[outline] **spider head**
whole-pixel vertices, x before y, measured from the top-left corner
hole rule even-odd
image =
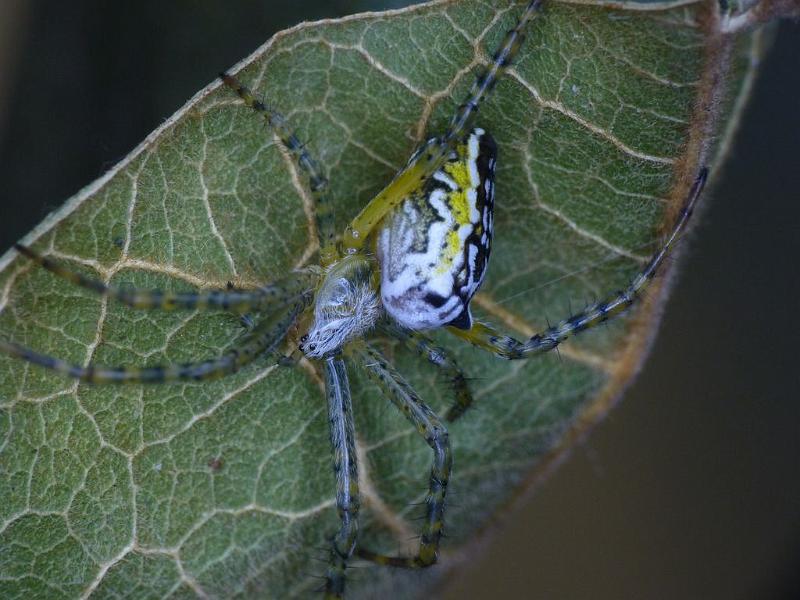
[[[300,350],[309,358],[321,358],[338,350],[351,340],[362,336],[374,326],[381,314],[381,302],[372,282],[372,276],[374,263],[361,254],[346,256],[331,266],[326,272],[315,297],[314,320],[307,334],[301,339]]]

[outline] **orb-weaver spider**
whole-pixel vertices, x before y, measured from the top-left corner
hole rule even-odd
[[[375,327],[408,343],[443,370],[454,383],[457,400],[447,419],[459,418],[471,401],[465,378],[453,360],[419,331],[448,325],[448,332],[510,360],[553,349],[565,338],[614,316],[633,303],[661,262],[684,225],[706,178],[702,170],[670,237],[640,275],[623,292],[593,306],[523,343],[501,336],[485,324],[471,322],[468,303],[483,279],[491,239],[494,151],[487,133],[470,127],[474,114],[518,49],[525,30],[539,5],[532,1],[497,53],[491,67],[481,75],[445,134],[429,140],[391,184],[355,218],[338,247],[331,219],[327,183],[320,167],[291,132],[281,116],[260,104],[233,77],[223,77],[251,107],[264,114],[300,167],[305,170],[317,205],[317,224],[322,245],[320,269],[307,270],[253,292],[237,291],[172,294],[112,288],[75,274],[22,247],[18,248],[57,275],[138,308],[217,308],[241,314],[268,306],[275,313],[253,326],[246,341],[223,358],[196,364],[136,369],[74,366],[4,341],[0,348],[10,354],[90,382],[131,382],[203,379],[232,372],[278,345],[309,306],[314,305],[313,323],[301,347],[307,356],[322,361],[325,372],[337,476],[337,504],[343,524],[333,542],[326,580],[327,594],[335,598],[343,594],[345,565],[356,547],[358,500],[357,471],[347,376],[340,353],[362,364],[390,399],[409,417],[435,451],[420,552],[412,557],[387,557],[359,547],[356,551],[365,559],[401,567],[423,567],[435,563],[442,530],[451,459],[446,428],[376,348],[361,340]],[[421,240],[429,250],[433,239],[439,242],[427,263],[413,249]],[[443,223],[460,227],[450,235]],[[421,268],[428,264],[435,276]],[[379,259],[372,257],[373,243]],[[383,308],[391,319],[382,319]]]

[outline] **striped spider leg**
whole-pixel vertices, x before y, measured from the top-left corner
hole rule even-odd
[[[215,379],[234,373],[265,353],[272,352],[285,337],[301,311],[310,301],[310,291],[317,276],[313,270],[303,271],[255,290],[173,292],[109,286],[100,281],[76,272],[17,243],[18,251],[58,277],[136,309],[183,310],[221,310],[241,315],[253,310],[264,312],[267,316],[258,323],[253,323],[241,340],[227,353],[219,357],[197,362],[139,367],[128,366],[76,365],[35,351],[15,343],[0,340],[0,352],[10,355],[89,383],[160,383],[176,381],[195,381]]]
[[[627,287],[602,301],[591,304],[582,311],[563,320],[523,342],[501,334],[488,324],[475,323],[467,330],[451,327],[446,328],[454,335],[476,346],[507,360],[522,359],[553,350],[561,343],[571,336],[595,327],[622,313],[633,305],[643,294],[685,229],[708,178],[708,167],[701,167],[689,191],[674,225],[664,242],[652,256],[643,270],[635,276]]]
[[[418,554],[411,556],[386,556],[360,547],[357,551],[359,557],[382,565],[406,568],[416,568],[432,566],[437,560],[439,546],[444,528],[445,498],[450,477],[453,460],[448,431],[438,416],[419,397],[412,387],[375,347],[367,346],[354,348],[361,366],[383,392],[414,426],[418,433],[432,449],[434,457],[429,479],[429,488],[426,500],[426,514],[421,534]]]
[[[445,416],[446,421],[453,422],[460,418],[474,402],[468,386],[466,375],[444,348],[435,344],[433,340],[422,332],[405,329],[390,321],[379,324],[379,328],[387,335],[402,341],[411,349],[427,360],[438,368],[452,387],[454,398],[453,403]]]
[[[314,202],[316,227],[320,243],[320,261],[325,267],[335,261],[337,257],[335,246],[335,228],[332,202],[329,189],[329,181],[319,163],[310,153],[303,142],[298,139],[284,116],[253,96],[252,92],[235,78],[227,73],[221,73],[220,77],[225,84],[236,92],[247,106],[263,116],[267,125],[278,137],[298,165],[307,175],[309,188]]]

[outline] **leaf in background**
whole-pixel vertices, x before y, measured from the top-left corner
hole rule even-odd
[[[305,595],[319,583],[308,575],[323,568],[309,563],[336,526],[324,399],[314,369],[278,369],[268,359],[216,383],[117,387],[81,385],[3,356],[0,360],[2,447],[0,489],[0,588],[6,596],[148,595],[278,597]],[[746,79],[751,42],[722,36],[712,5],[630,5],[612,8],[550,3],[534,25],[515,67],[478,118],[499,142],[496,236],[489,279],[475,304],[477,314],[522,336],[568,313],[570,302],[578,304],[621,287],[639,269],[675,212],[700,162],[711,161],[719,114],[731,112]],[[76,268],[113,283],[173,289],[258,285],[315,258],[310,200],[296,170],[255,116],[215,82],[194,98],[116,167],[45,220],[25,241]],[[463,0],[299,26],[272,39],[243,63],[239,76],[286,115],[331,175],[339,228],[389,180],[427,133],[439,131],[521,7]],[[366,567],[351,584],[352,594],[409,593],[436,582],[520,485],[533,483],[573,440],[610,407],[641,362],[663,297],[661,283],[630,318],[570,342],[555,356],[509,364],[441,337],[473,379],[477,408],[450,428],[456,461],[443,564],[422,574]],[[242,331],[237,319],[223,314],[135,312],[64,284],[11,252],[0,259],[0,333],[6,338],[78,363],[139,364],[187,360],[220,354]],[[362,540],[389,548],[404,547],[413,534],[430,464],[430,450],[356,369],[351,370],[366,491]],[[448,386],[428,363],[391,344],[386,351],[438,412],[449,404]],[[723,86],[728,70],[735,76],[727,96]]]

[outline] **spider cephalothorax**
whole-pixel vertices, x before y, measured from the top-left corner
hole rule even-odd
[[[310,358],[322,358],[338,351],[348,342],[362,337],[374,327],[381,314],[381,308],[378,294],[374,288],[372,278],[376,266],[373,261],[359,254],[352,254],[344,257],[328,268],[315,294],[313,310],[313,322],[308,332],[301,340],[300,350]]]
[[[113,287],[72,271],[21,245],[18,250],[61,278],[136,308],[216,310],[259,315],[233,349],[220,357],[194,363],[137,368],[71,364],[11,342],[0,341],[0,351],[89,383],[156,383],[203,380],[227,375],[279,348],[299,324],[308,328],[299,345],[306,357],[319,362],[325,381],[336,488],[336,504],[340,525],[331,542],[325,581],[326,597],[341,598],[344,592],[346,567],[353,554],[378,564],[417,569],[435,564],[443,533],[446,498],[453,460],[447,427],[372,342],[370,332],[376,328],[408,345],[443,371],[453,385],[455,400],[445,419],[451,421],[461,416],[473,403],[464,374],[448,353],[425,335],[424,330],[442,328],[468,343],[506,359],[522,359],[554,349],[567,338],[621,313],[639,298],[683,230],[706,181],[707,170],[701,167],[669,236],[640,273],[623,289],[521,342],[471,318],[469,303],[485,278],[493,233],[494,181],[497,149],[489,133],[472,125],[476,113],[521,46],[524,34],[539,9],[540,0],[532,0],[477,78],[465,102],[457,110],[445,132],[426,141],[388,185],[363,208],[338,239],[333,222],[332,201],[325,172],[292,131],[284,117],[257,99],[230,74],[221,78],[251,108],[262,115],[307,178],[320,242],[319,264],[290,273],[282,279],[256,289],[176,293]],[[352,407],[345,358],[360,367],[412,424],[433,452],[418,552],[410,555],[385,555],[358,545],[358,513],[361,505]]]

